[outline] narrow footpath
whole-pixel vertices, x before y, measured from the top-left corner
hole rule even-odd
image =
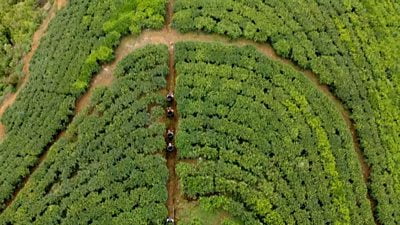
[[[176,166],[178,158],[177,153],[178,149],[176,147],[175,143],[175,139],[170,142],[166,136],[166,144],[172,143],[175,148],[173,152],[166,152],[167,167],[169,172],[169,177],[167,185],[168,195],[167,206],[168,210],[168,214],[170,218],[175,218],[176,212],[177,207],[176,206],[177,196],[179,192],[178,188],[179,186],[178,182],[178,178],[176,174]],[[174,46],[172,43],[169,47],[169,74],[167,78],[167,85],[169,93],[174,93],[176,84],[176,75],[174,59]],[[179,119],[179,113],[177,107],[177,102],[174,100],[170,106],[174,112],[174,117],[169,119],[167,123],[167,131],[173,131],[176,135]]]
[[[178,198],[179,192],[179,183],[178,177],[176,173],[176,166],[178,158],[178,150],[175,144],[175,137],[172,142],[175,149],[171,152],[166,152],[167,167],[169,172],[169,177],[167,185],[168,197],[167,201],[168,217],[176,220],[176,209],[177,211],[176,203]],[[175,58],[174,59],[175,54],[174,47],[175,42],[171,40],[168,40],[169,58],[169,74],[167,78],[167,89],[169,93],[175,93],[176,81]],[[170,106],[174,112],[174,117],[169,120],[167,126],[167,132],[172,130],[176,136],[179,119],[179,114],[176,101],[174,98]],[[172,24],[173,8],[174,4],[173,0],[170,0],[167,5],[167,9],[166,22],[164,32],[171,33],[172,29],[171,28]],[[166,144],[168,145],[170,141],[168,139],[166,134]]]

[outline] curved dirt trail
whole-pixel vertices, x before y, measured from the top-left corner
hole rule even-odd
[[[92,95],[95,88],[100,87],[106,87],[111,85],[115,78],[113,74],[117,66],[121,60],[134,51],[139,48],[146,46],[148,44],[152,43],[142,38],[133,36],[129,36],[122,39],[119,45],[115,51],[115,59],[110,63],[103,65],[99,73],[93,77],[91,81],[88,89],[85,94],[84,94],[78,99],[76,103],[75,114],[81,112],[89,103]]]
[[[39,46],[41,38],[45,33],[51,20],[55,17],[57,11],[59,10],[67,4],[67,0],[56,0],[50,10],[47,16],[39,27],[37,31],[33,35],[32,39],[31,50],[22,58],[23,64],[23,70],[22,70],[25,75],[19,82],[17,86],[17,90],[15,93],[11,93],[6,96],[0,106],[0,118],[4,113],[15,101],[21,90],[25,87],[28,80],[29,80],[30,74],[29,69],[31,60],[36,51]],[[4,126],[0,124],[0,140],[5,136],[5,131]]]

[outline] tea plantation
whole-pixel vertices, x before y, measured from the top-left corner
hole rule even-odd
[[[178,173],[181,177],[183,192],[191,198],[198,198],[210,207],[221,208],[238,217],[245,224],[372,224],[372,219],[366,197],[366,189],[360,175],[359,165],[352,147],[350,136],[333,105],[323,96],[300,74],[287,67],[272,62],[251,47],[240,48],[224,46],[220,44],[178,43],[176,54],[176,65],[178,77],[177,98],[181,119],[177,140],[180,159],[201,159],[196,163],[181,163],[178,167]]]
[[[0,225],[110,224],[123,225],[284,225],[400,225],[400,2],[391,0],[380,1],[372,0],[144,0],[3,0],[0,7]]]
[[[118,43],[121,36],[129,33],[129,27],[136,32],[143,27],[157,28],[162,26],[164,13],[164,1],[150,1],[141,5],[133,4],[129,1],[106,1],[98,2],[87,0],[83,1],[71,1],[67,8],[61,11],[52,22],[31,63],[29,83],[22,91],[13,105],[0,119],[7,129],[8,135],[0,145],[0,209],[4,207],[5,200],[10,198],[15,188],[29,172],[29,168],[33,167],[50,143],[54,140],[57,133],[65,128],[73,114],[75,101],[85,90],[93,73],[97,72],[100,68],[99,63],[113,59],[113,49]],[[134,10],[138,11],[133,19],[129,16]],[[131,25],[122,19],[127,18]]]
[[[386,224],[400,224],[400,167],[400,97],[400,75],[399,59],[400,45],[399,37],[400,19],[400,4],[393,1],[324,1],[283,1],[275,0],[269,1],[253,0],[249,1],[233,0],[177,0],[175,6],[174,24],[177,29],[183,32],[198,30],[226,35],[232,38],[242,37],[260,42],[270,42],[279,54],[291,59],[302,67],[310,69],[318,74],[321,82],[328,84],[330,88],[343,102],[352,114],[366,159],[372,170],[370,187],[374,198],[378,201],[377,212],[381,221]]]
[[[163,149],[164,144],[163,135],[166,126],[159,121],[163,114],[164,97],[158,91],[165,87],[166,82],[165,78],[168,73],[168,52],[165,46],[150,46],[136,52],[124,59],[119,66],[118,80],[108,89],[98,89],[89,108],[72,122],[67,131],[66,135],[53,146],[45,162],[38,169],[26,187],[18,196],[14,204],[0,215],[0,224],[107,224],[162,224],[167,214],[165,204],[167,196],[166,183],[168,176],[165,160],[161,155],[154,155]],[[154,105],[150,110],[147,105]]]

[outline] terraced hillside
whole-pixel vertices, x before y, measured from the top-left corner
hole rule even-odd
[[[32,39],[32,50],[23,59],[25,78],[20,81],[16,91],[6,97],[0,106],[0,224],[166,224],[198,225],[317,224],[400,224],[400,204],[398,176],[400,90],[399,43],[398,39],[400,6],[396,1],[339,1],[181,0],[130,0],[114,1],[70,0],[56,1]],[[33,10],[44,10],[53,2],[39,1],[45,8]],[[169,104],[165,98],[168,92],[175,95]],[[172,130],[174,134],[172,138],[166,134]],[[11,71],[18,68],[10,64]]]

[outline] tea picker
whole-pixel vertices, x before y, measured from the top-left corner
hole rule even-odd
[[[175,135],[173,130],[168,130],[167,135],[167,137],[168,141],[173,141]]]
[[[169,217],[166,219],[166,225],[174,225],[175,223],[173,218]]]
[[[173,118],[175,114],[174,110],[170,107],[168,107],[167,110],[167,117],[169,118]]]
[[[169,92],[166,97],[166,99],[167,103],[172,104],[174,100],[174,96],[173,92]]]
[[[166,146],[166,151],[169,152],[173,152],[175,150],[175,146],[171,143],[168,143],[167,148]]]

